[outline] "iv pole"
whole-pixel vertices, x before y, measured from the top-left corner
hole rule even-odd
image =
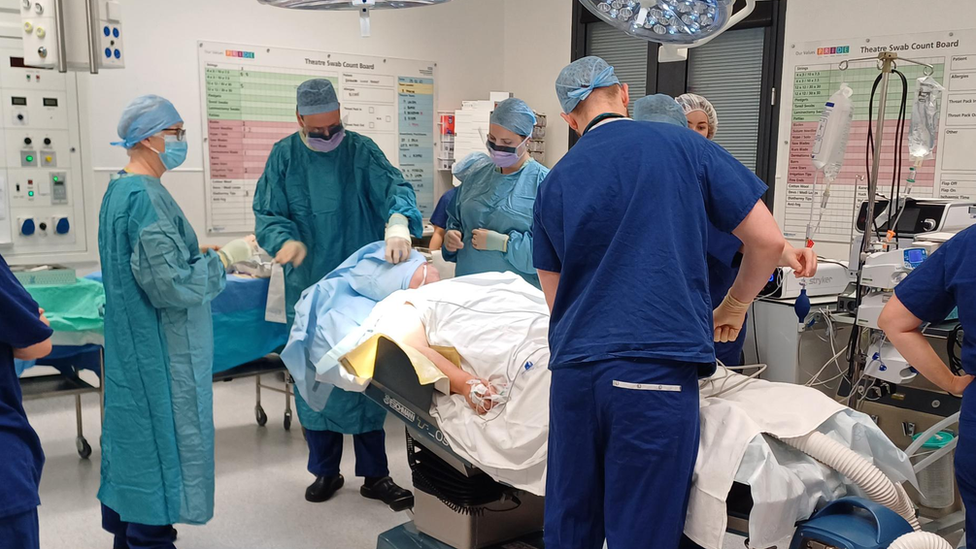
[[[903,61],[922,66],[924,75],[930,75],[935,71],[932,65],[908,58],[900,58],[896,52],[882,52],[876,57],[867,57],[844,60],[839,63],[838,69],[845,72],[852,61],[863,61],[877,59],[877,67],[882,73],[882,78],[880,86],[880,102],[874,140],[873,164],[868,183],[868,204],[866,214],[864,236],[861,242],[861,248],[859,256],[859,269],[867,257],[870,243],[876,238],[874,227],[876,197],[879,178],[882,145],[884,137],[885,115],[890,76],[893,70],[897,68],[897,61]],[[858,383],[862,377],[864,367],[857,359],[851,378],[851,393],[848,398],[848,405],[855,409],[858,395],[857,388],[853,383]],[[896,147],[900,147],[901,143],[896,143]],[[854,329],[861,330],[856,325]]]
[[[873,239],[874,235],[874,211],[879,174],[887,98],[889,85],[889,80],[893,70],[897,68],[897,62],[902,61],[923,66],[925,75],[930,75],[935,71],[932,65],[908,58],[900,58],[896,52],[884,52],[875,57],[858,58],[840,61],[838,69],[845,72],[849,67],[849,62],[878,59],[878,68],[882,73],[882,78],[880,86],[880,102],[876,125],[873,156],[873,165],[868,184],[868,200],[867,217],[865,227],[865,235],[870,230]],[[869,240],[866,236],[861,243],[860,261],[863,262],[869,247]]]

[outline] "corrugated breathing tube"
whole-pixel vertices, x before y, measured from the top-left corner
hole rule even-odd
[[[894,483],[877,467],[852,450],[819,432],[814,432],[804,437],[784,439],[782,441],[842,474],[862,489],[869,499],[896,512],[908,522],[916,532],[920,529],[914,506],[901,486]]]
[[[905,535],[894,541],[889,547],[889,549],[953,549],[951,545],[944,539],[934,534],[926,532],[914,532]]]

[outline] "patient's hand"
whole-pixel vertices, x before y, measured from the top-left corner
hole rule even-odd
[[[498,395],[497,390],[486,380],[473,378],[464,385],[463,394],[469,405],[478,415],[483,415],[492,409],[494,402],[493,396]]]

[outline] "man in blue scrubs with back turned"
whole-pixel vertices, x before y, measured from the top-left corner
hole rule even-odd
[[[681,539],[690,485],[698,448],[698,372],[715,366],[714,342],[736,339],[748,307],[773,272],[785,241],[761,198],[767,187],[721,147],[675,125],[658,122],[638,122],[627,118],[628,88],[616,79],[613,68],[600,58],[586,56],[563,69],[555,85],[566,120],[582,138],[557,165],[538,191],[534,222],[534,263],[552,313],[549,338],[552,371],[545,541],[547,549],[599,549],[606,538],[610,549],[674,549]],[[709,222],[743,241],[743,257],[738,278],[723,302],[712,312],[705,255]]]
[[[0,549],[39,549],[38,515],[36,507],[40,504],[38,489],[44,457],[38,437],[28,422],[23,406],[20,386],[13,359],[34,360],[50,354],[52,330],[38,305],[13,275],[0,255]]]

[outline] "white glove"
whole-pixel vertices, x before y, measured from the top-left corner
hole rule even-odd
[[[295,240],[290,240],[285,242],[279,250],[274,259],[275,262],[282,265],[290,263],[296,268],[300,266],[307,255],[307,248],[302,242]]]
[[[412,242],[409,230],[409,224],[407,218],[401,214],[392,214],[386,228],[385,235],[386,248],[385,257],[386,261],[393,264],[397,264],[405,260],[409,257],[412,246]]]
[[[227,268],[236,263],[247,260],[253,255],[255,251],[247,240],[243,239],[235,239],[222,246],[217,252],[225,266]]]

